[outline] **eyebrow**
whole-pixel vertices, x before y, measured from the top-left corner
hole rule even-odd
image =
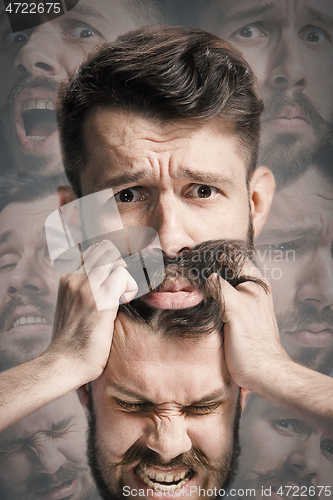
[[[223,25],[226,25],[231,24],[238,21],[243,21],[247,20],[247,19],[255,16],[264,15],[271,12],[276,9],[275,5],[270,3],[260,6],[241,10],[234,14],[229,17],[226,18],[225,22],[223,22]]]
[[[305,9],[305,14],[309,16],[313,21],[319,22],[329,27],[333,27],[333,19],[332,17],[325,14],[314,8],[309,7]]]
[[[112,381],[107,381],[107,384],[110,389],[115,391],[121,394],[132,398],[136,400],[141,402],[156,406],[151,401],[139,394],[132,391],[121,385],[116,384],[111,382]],[[191,403],[186,406],[196,406],[210,402],[218,399],[222,399],[226,396],[229,391],[231,382],[229,381],[224,388],[218,390],[211,393],[196,401]]]
[[[310,236],[315,238],[321,236],[322,234],[321,228],[316,225],[313,225],[308,227],[302,228],[286,228],[268,229],[263,231],[262,235],[262,239],[278,239],[286,241],[299,238]],[[261,237],[258,237],[259,242],[258,244],[259,246]]]
[[[94,8],[90,6],[84,5],[79,5],[81,4],[75,5],[76,4],[68,1],[67,1],[67,4],[70,8],[72,4],[73,6],[74,7],[67,9],[67,13],[73,12],[83,16],[88,17],[98,18],[102,19],[106,21],[106,19],[99,11]]]
[[[43,433],[51,432],[55,432],[65,430],[68,425],[72,423],[75,419],[75,415],[71,415],[64,418],[58,422],[52,424],[51,429],[47,430],[45,429],[41,429],[29,436],[17,438],[5,437],[1,443],[0,441],[0,451],[6,452],[6,448],[12,448],[16,446],[20,445],[30,440],[33,436],[39,432],[45,432]]]
[[[9,230],[4,232],[0,235],[0,245],[5,243],[10,239],[13,237],[13,232]]]
[[[231,179],[222,175],[215,175],[212,173],[208,173],[204,171],[194,171],[185,167],[179,167],[176,178],[181,179],[188,179],[195,183],[208,185],[217,184],[234,187],[236,183]],[[146,171],[141,171],[134,173],[124,173],[96,184],[96,189],[93,191],[96,192],[111,188],[114,189],[127,186],[149,178],[149,173]]]

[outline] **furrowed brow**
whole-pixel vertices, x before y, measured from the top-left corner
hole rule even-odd
[[[199,400],[192,403],[188,406],[199,406],[204,404],[207,403],[219,400],[223,400],[227,395],[229,391],[230,387],[230,381],[224,388],[217,391],[215,391],[205,396]]]
[[[224,26],[238,22],[243,22],[247,21],[252,17],[264,15],[271,12],[275,9],[275,5],[268,2],[267,4],[260,6],[242,10],[234,14],[227,18],[223,23]]]
[[[141,395],[132,391],[131,391],[125,387],[108,381],[107,384],[111,391],[112,391],[112,395],[117,398],[117,394],[120,396],[126,396],[134,399],[141,402],[146,403],[150,403],[151,405],[151,402]]]
[[[144,171],[133,173],[125,173],[108,179],[96,184],[96,188],[93,192],[98,192],[107,189],[113,189],[124,188],[129,185],[136,183],[148,177],[148,173]]]
[[[305,10],[305,14],[306,14],[310,17],[312,21],[317,22],[318,22],[331,28],[333,27],[333,19],[332,17],[327,15],[316,9],[312,8],[308,8],[306,9]]]
[[[233,180],[225,176],[221,175],[214,175],[213,173],[209,173],[205,171],[196,170],[194,171],[188,168],[184,167],[179,167],[177,174],[178,179],[186,179],[190,180],[195,183],[200,184],[204,184],[208,185],[215,184],[235,186],[235,184]]]

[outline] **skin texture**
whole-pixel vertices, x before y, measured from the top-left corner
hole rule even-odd
[[[333,70],[332,23],[330,23],[333,13],[332,3],[328,0],[275,0],[271,1],[259,0],[238,0],[234,2],[230,0],[213,2],[211,9],[205,9],[202,20],[202,27],[212,31],[236,45],[243,53],[258,78],[258,90],[268,110],[262,117],[263,123],[261,138],[261,155],[266,165],[271,166],[278,175],[284,170],[293,169],[298,161],[298,169],[302,168],[302,162],[307,163],[310,153],[319,148],[322,138],[327,134],[332,118],[332,82]],[[278,96],[284,96],[287,102],[276,113],[270,111],[271,101]],[[297,93],[313,105],[312,111],[307,114],[300,101],[293,101]]]
[[[27,139],[22,119],[22,109],[24,102],[30,99],[48,99],[54,103],[58,84],[75,70],[87,54],[96,46],[115,39],[119,35],[149,22],[144,16],[140,15],[132,8],[127,8],[122,1],[97,0],[92,3],[88,0],[80,0],[79,4],[69,12],[51,21],[34,28],[13,34],[1,1],[0,6],[2,16],[0,24],[0,30],[2,42],[0,46],[0,65],[3,75],[0,86],[0,103],[3,104],[10,91],[20,88],[24,89],[19,95],[10,97],[7,107],[2,113],[3,122],[6,123],[3,148],[8,147],[8,157],[15,162],[16,170],[36,172],[48,175],[63,171],[58,135],[55,131],[55,115],[53,125],[49,124],[48,137],[42,141],[32,142]],[[43,131],[32,135],[43,136]],[[9,168],[5,164],[2,168]]]
[[[326,494],[333,488],[332,478],[333,456],[332,440],[320,432],[316,431],[294,415],[272,404],[268,403],[253,395],[248,406],[242,415],[241,438],[242,454],[239,471],[235,487],[255,488],[257,492],[257,498],[261,498],[261,486],[265,487],[292,484],[300,486],[304,485],[317,487],[322,486],[327,488]],[[277,470],[283,470],[282,476],[279,483],[272,478],[261,477],[260,474],[267,474]],[[323,488],[319,498],[325,498],[325,488]],[[315,493],[319,494],[320,490],[318,488]],[[288,479],[290,475],[293,479]]]
[[[61,489],[61,484],[71,480],[72,487],[70,496],[65,495],[72,500],[93,498],[94,487],[88,468],[86,456],[86,439],[87,423],[85,414],[76,393],[72,393],[50,404],[0,434],[0,489],[3,500],[10,499],[16,500],[23,497],[29,500],[35,498],[41,491],[46,490],[45,494],[50,495],[50,490],[54,487]]]
[[[194,342],[171,340],[145,326],[136,324],[120,312],[115,323],[115,332],[110,357],[104,372],[91,386],[96,416],[96,431],[95,442],[97,461],[103,477],[111,490],[120,494],[124,485],[136,489],[146,489],[145,483],[132,472],[138,462],[116,467],[110,474],[110,464],[120,462],[131,445],[138,445],[156,453],[155,466],[151,469],[157,472],[172,471],[178,472],[187,471],[189,467],[168,465],[177,457],[187,453],[194,447],[204,453],[210,465],[216,467],[225,466],[225,460],[232,450],[234,420],[238,403],[239,389],[230,379],[223,357],[222,340],[220,333],[214,332],[207,337]],[[192,486],[211,488],[218,487],[217,473],[195,465],[196,474],[185,488]],[[82,401],[87,404],[88,395],[88,387],[80,389]],[[193,499],[198,496],[192,492]]]
[[[53,319],[58,286],[62,272],[52,267],[49,258],[44,228],[45,220],[51,212],[57,208],[58,203],[57,194],[31,202],[11,203],[6,206],[0,214],[0,273],[1,277],[0,294],[0,365],[2,370],[31,359],[39,355],[46,350],[51,340]],[[47,324],[12,326],[19,317],[38,317],[46,319]]]
[[[277,192],[273,202],[271,211],[264,229],[257,242],[258,263],[265,277],[269,279],[273,290],[274,306],[280,328],[281,342],[291,357],[315,369],[329,372],[332,362],[333,339],[332,334],[332,312],[330,308],[333,302],[332,274],[333,270],[331,249],[333,240],[332,186],[318,171],[312,168],[296,181]]]
[[[174,256],[193,247],[198,243],[214,238],[247,239],[251,211],[255,235],[259,234],[266,218],[274,191],[274,182],[271,172],[262,166],[251,177],[248,194],[246,182],[246,165],[237,151],[237,137],[224,129],[218,121],[202,125],[195,125],[188,123],[160,124],[120,110],[105,110],[92,111],[85,124],[87,165],[82,174],[81,183],[83,196],[112,187],[114,192],[123,226],[132,225],[153,227],[158,233],[162,250],[169,256]],[[95,168],[97,162],[100,168]]]

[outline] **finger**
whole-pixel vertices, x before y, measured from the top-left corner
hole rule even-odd
[[[105,266],[108,274],[110,271],[112,265],[121,255],[119,251],[115,245],[111,241],[107,240],[103,240],[102,242],[96,245],[92,252],[90,252],[88,256],[84,256],[84,266],[88,275],[92,270],[98,267]]]
[[[96,305],[98,310],[112,309],[117,310],[120,300],[123,302],[128,302],[134,298],[138,290],[137,284],[133,278],[125,268],[121,266],[118,266],[107,279],[96,293],[95,296]]]

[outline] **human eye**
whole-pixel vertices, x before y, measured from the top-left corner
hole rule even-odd
[[[321,443],[321,449],[322,451],[328,459],[333,460],[333,441],[329,439],[324,439]]]
[[[4,39],[4,43],[7,44],[16,45],[25,43],[29,40],[30,36],[30,34],[29,33],[25,31],[21,31],[21,32],[12,33],[12,32],[5,34]]]
[[[202,405],[195,405],[187,407],[186,410],[187,413],[193,413],[199,415],[205,415],[211,413],[215,410],[216,410],[219,405],[219,403],[212,403],[214,404]]]
[[[236,41],[237,39],[240,41],[248,39],[254,40],[255,39],[266,36],[265,30],[261,27],[259,23],[251,23],[253,24],[248,24],[242,27],[233,33],[230,38],[234,38]]]
[[[273,423],[273,427],[277,430],[284,433],[292,433],[294,434],[299,433],[298,424],[299,423],[295,420],[285,419],[278,419],[280,420],[275,420],[271,423]]]
[[[138,188],[126,188],[117,193],[115,196],[116,201],[120,203],[130,203],[139,201],[143,201],[146,198]]]
[[[18,257],[14,254],[5,254],[0,257],[0,271],[8,271],[15,267],[17,265],[18,261]]]
[[[296,241],[288,241],[286,242],[279,243],[275,244],[270,244],[269,247],[272,250],[286,251],[291,250],[296,250],[299,246]]]
[[[301,35],[301,39],[308,42],[313,43],[320,43],[325,41],[326,40],[330,40],[330,35],[324,30],[323,29],[312,26],[310,26],[305,29]]]
[[[217,195],[222,192],[220,190],[214,187],[207,185],[200,184],[202,185],[195,184],[191,189],[186,195],[187,198],[198,198],[202,199],[215,197]]]
[[[146,411],[146,410],[151,408],[153,406],[147,402],[141,403],[135,402],[129,402],[117,399],[116,400],[117,404],[123,408],[130,411]]]
[[[66,31],[66,35],[70,38],[81,40],[88,39],[96,36],[101,37],[101,35],[98,30],[85,23],[79,21],[75,21],[73,20],[70,25],[67,29]]]

